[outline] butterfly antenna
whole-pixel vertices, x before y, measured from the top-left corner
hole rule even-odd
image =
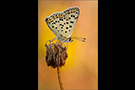
[[[85,42],[86,38],[76,37],[72,37],[70,38],[76,39],[80,41]]]

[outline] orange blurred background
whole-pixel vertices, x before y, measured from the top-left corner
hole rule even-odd
[[[86,42],[82,42],[77,40],[72,41],[74,42],[69,43],[67,51],[68,53],[68,58],[66,59],[65,66],[64,66],[60,69],[61,71],[62,82],[64,87],[64,89],[98,89],[98,1],[38,1],[38,89],[60,89],[58,80],[57,75],[57,69],[55,69],[50,66],[48,67],[46,62],[45,59],[46,50],[45,45],[45,41],[49,40],[54,38],[55,36],[51,30],[48,27],[44,19],[53,13],[60,11],[62,11],[70,7],[77,6],[80,10],[80,14],[72,35],[72,37],[84,37],[86,38]]]

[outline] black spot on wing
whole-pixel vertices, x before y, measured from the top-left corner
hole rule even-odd
[[[55,24],[55,22],[51,23],[54,24]]]
[[[74,23],[74,21],[70,21],[70,23]]]
[[[49,18],[45,18],[45,21],[49,20],[47,19]]]
[[[71,17],[75,17],[75,15],[71,15]]]
[[[63,19],[61,18],[58,20],[63,21]]]
[[[61,37],[64,35],[60,34]]]

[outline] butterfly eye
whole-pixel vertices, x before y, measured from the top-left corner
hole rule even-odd
[[[70,42],[74,41],[72,40],[70,36],[69,41]]]
[[[71,38],[69,38],[69,41],[71,41]]]

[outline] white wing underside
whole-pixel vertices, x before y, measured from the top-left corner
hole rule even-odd
[[[48,26],[51,30],[57,37],[61,37],[68,38],[72,35],[75,25],[78,19],[79,13],[79,8],[77,7],[73,7],[69,8],[65,10],[62,12],[57,12],[52,14],[44,20],[46,21],[46,22]]]

